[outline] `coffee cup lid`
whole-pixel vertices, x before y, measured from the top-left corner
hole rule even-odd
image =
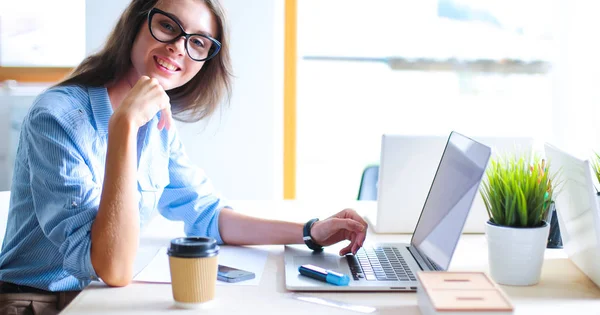
[[[171,241],[170,247],[168,251],[168,256],[191,258],[205,257],[209,257],[216,256],[219,251],[219,247],[215,239],[210,237],[184,237],[180,238],[176,238]]]

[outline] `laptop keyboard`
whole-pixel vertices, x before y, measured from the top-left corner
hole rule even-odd
[[[371,281],[416,281],[416,278],[401,255],[397,247],[380,247],[366,248],[362,247],[355,255],[346,255],[351,272],[354,280],[365,279]]]

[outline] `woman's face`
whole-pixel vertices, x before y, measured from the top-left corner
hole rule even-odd
[[[133,66],[139,75],[136,80],[142,75],[157,79],[165,90],[169,90],[182,86],[193,78],[202,68],[204,61],[195,61],[190,58],[185,48],[185,40],[183,36],[172,43],[163,43],[155,39],[150,32],[147,21],[145,21],[140,30],[133,45],[131,56]],[[216,38],[217,27],[215,19],[204,1],[194,0],[164,0],[159,2],[158,8],[176,18],[187,34],[205,34]],[[130,84],[136,84],[133,80]]]

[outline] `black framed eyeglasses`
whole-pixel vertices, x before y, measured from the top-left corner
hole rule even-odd
[[[210,59],[217,55],[221,48],[221,43],[217,40],[205,34],[189,34],[184,31],[182,26],[172,15],[157,8],[152,8],[148,15],[148,24],[150,32],[154,39],[160,42],[167,43],[173,43],[183,36],[185,39],[185,49],[189,57],[195,61],[205,61]]]

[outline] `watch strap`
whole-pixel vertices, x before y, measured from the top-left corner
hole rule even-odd
[[[303,232],[303,238],[304,242],[307,246],[309,248],[314,251],[322,251],[323,247],[315,242],[312,238],[311,235],[311,231],[313,224],[319,220],[318,218],[315,218],[310,220],[304,225]]]

